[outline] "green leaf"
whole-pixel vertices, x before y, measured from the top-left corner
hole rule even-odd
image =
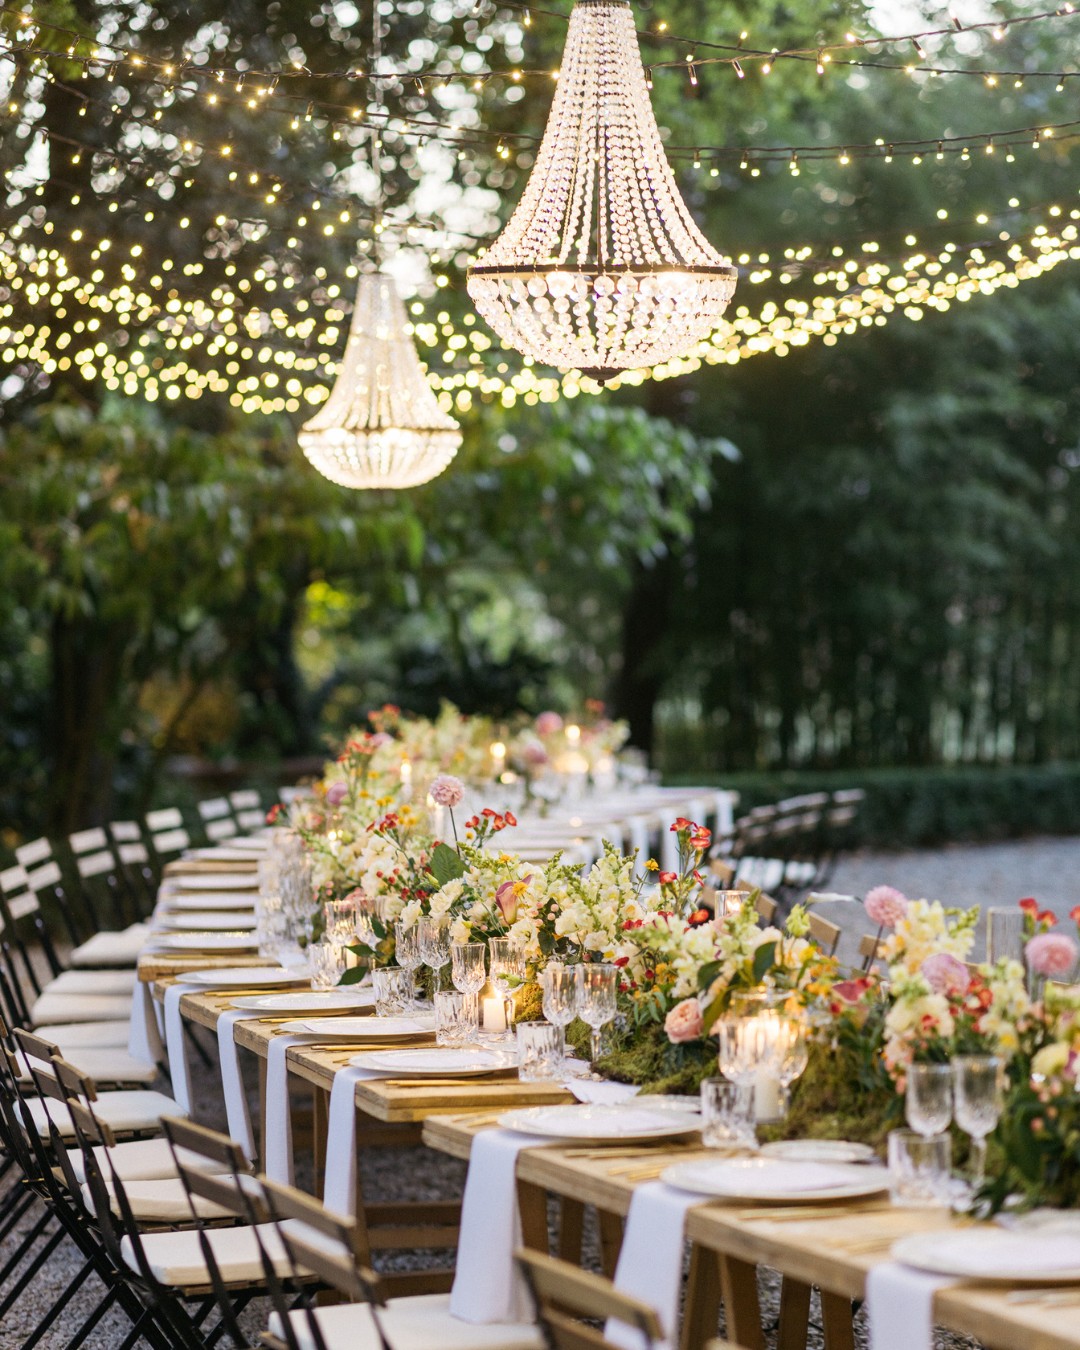
[[[451,880],[462,877],[465,871],[465,866],[459,854],[452,848],[444,843],[439,843],[433,851],[429,866],[429,871],[441,887]]]
[[[753,962],[753,979],[755,984],[760,983],[774,964],[777,944],[774,940],[763,944],[756,949]]]
[[[366,968],[361,966],[357,966],[346,969],[339,981],[339,985],[344,986],[358,984],[362,979],[366,973]]]
[[[723,963],[719,961],[707,962],[698,972],[698,989],[703,991],[709,987],[720,973]]]

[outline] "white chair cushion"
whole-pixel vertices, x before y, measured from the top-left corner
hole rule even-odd
[[[93,1079],[97,1086],[104,1087],[117,1083],[129,1083],[150,1084],[157,1078],[159,1071],[157,1067],[132,1058],[120,1047],[99,1049],[74,1046],[69,1053],[60,1046],[63,1056],[83,1074]],[[29,1081],[30,1076],[24,1065],[20,1064],[19,1078]]]
[[[151,1272],[161,1284],[172,1287],[204,1286],[210,1282],[209,1272],[202,1256],[198,1232],[188,1231],[146,1234],[141,1238]],[[261,1283],[265,1277],[255,1231],[250,1227],[210,1229],[206,1234],[223,1280],[231,1284]],[[292,1266],[273,1224],[260,1225],[259,1230],[275,1270],[282,1276],[290,1275]],[[130,1237],[122,1239],[121,1250],[124,1261],[133,1270],[139,1270]]]
[[[162,1138],[127,1141],[117,1144],[111,1151],[112,1168],[124,1183],[153,1180],[176,1177],[176,1169],[168,1142]],[[83,1183],[86,1178],[85,1161],[81,1149],[70,1149],[68,1154],[75,1176]],[[102,1175],[107,1181],[112,1174],[106,1156],[109,1151],[103,1148],[95,1148],[93,1152]],[[181,1150],[181,1158],[208,1171],[222,1171],[228,1169],[211,1165],[207,1160]]]
[[[395,1350],[478,1350],[538,1350],[544,1344],[538,1329],[530,1324],[471,1324],[450,1315],[450,1294],[433,1294],[394,1298],[377,1314],[388,1341]],[[318,1308],[315,1317],[328,1350],[382,1350],[368,1304],[345,1304]],[[305,1312],[290,1313],[292,1328],[303,1350],[317,1350]],[[271,1315],[269,1327],[271,1333],[283,1339],[280,1316]]]
[[[177,1102],[161,1093],[140,1089],[107,1092],[100,1094],[92,1108],[99,1119],[117,1132],[155,1129],[162,1115],[187,1116]],[[41,1098],[27,1102],[34,1125],[43,1138],[49,1134],[48,1121],[51,1117],[63,1138],[74,1138],[74,1128],[65,1104],[51,1099]]]
[[[103,971],[95,970],[66,970],[49,982],[44,991],[45,995],[129,995],[133,992],[137,978],[134,970]]]
[[[116,966],[123,967],[135,965],[140,951],[149,936],[149,924],[136,923],[121,931],[104,931],[96,934],[71,952],[69,962],[70,966],[87,968]]]
[[[74,1048],[122,1048],[126,1050],[129,1040],[129,1027],[127,1022],[113,1020],[81,1023],[49,1023],[45,1036],[48,1040],[58,1045],[65,1056]]]
[[[102,1021],[129,1021],[132,1009],[132,999],[130,995],[56,994],[46,991],[35,1002],[30,1011],[32,1023],[36,1026],[45,1026],[56,1023]]]
[[[191,1208],[182,1182],[177,1178],[160,1178],[149,1180],[123,1182],[123,1188],[132,1214],[139,1222],[182,1223],[191,1221]],[[229,1217],[229,1211],[200,1196],[194,1196],[196,1212],[204,1219],[217,1220]],[[85,1205],[92,1213],[94,1206],[90,1186],[84,1183],[81,1188]],[[118,1217],[122,1216],[112,1185],[108,1184],[112,1211]]]

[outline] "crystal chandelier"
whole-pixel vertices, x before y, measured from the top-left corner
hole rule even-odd
[[[652,113],[629,0],[577,0],[572,12],[557,90],[536,162],[518,206],[499,237],[468,273],[468,291],[481,315],[510,346],[547,365],[581,370],[602,381],[621,370],[648,367],[682,355],[712,331],[734,292],[736,272],[699,232],[678,190]]]
[[[392,279],[379,271],[360,276],[346,349],[335,385],[324,407],[302,427],[298,439],[307,459],[321,474],[341,486],[360,489],[413,487],[431,479],[448,467],[463,439],[456,420],[442,410],[421,366],[415,344],[409,332],[404,306]]]

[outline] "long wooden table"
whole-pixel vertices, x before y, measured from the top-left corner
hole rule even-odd
[[[867,1273],[877,1263],[888,1260],[891,1243],[906,1234],[969,1226],[970,1221],[941,1210],[894,1209],[884,1196],[864,1200],[790,1207],[707,1201],[689,1210],[686,1234],[691,1243],[690,1285],[682,1337],[682,1350],[699,1350],[716,1331],[720,1302],[724,1303],[728,1337],[747,1350],[764,1348],[756,1279],[758,1266],[778,1270],[784,1277],[778,1350],[793,1350],[803,1345],[811,1287],[819,1289],[827,1350],[852,1348],[852,1302],[865,1298]],[[521,1151],[517,1171],[525,1245],[547,1251],[546,1199],[552,1194],[572,1206],[560,1237],[561,1255],[570,1256],[579,1232],[578,1206],[594,1205],[599,1217],[604,1266],[613,1269],[620,1229],[637,1186],[658,1177],[666,1166],[700,1150],[700,1142],[644,1146],[638,1151],[550,1144]],[[934,1296],[934,1322],[956,1332],[976,1337],[990,1350],[1076,1350],[1080,1345],[1080,1287],[1073,1302],[1014,1302],[1008,1289],[957,1281]],[[493,1122],[464,1115],[435,1117],[425,1124],[423,1136],[429,1147],[466,1159],[477,1131]]]

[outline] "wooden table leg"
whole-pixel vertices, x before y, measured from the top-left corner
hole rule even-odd
[[[523,1246],[527,1248],[547,1253],[549,1249],[547,1215],[547,1191],[542,1187],[518,1180],[517,1186],[519,1209],[521,1220]]]
[[[727,1337],[744,1350],[765,1350],[757,1286],[757,1270],[755,1265],[727,1255],[720,1255],[720,1281],[726,1317]]]
[[[601,1261],[603,1271],[609,1278],[613,1278],[623,1239],[624,1222],[621,1216],[607,1211],[597,1210]]]
[[[699,1350],[717,1334],[721,1293],[719,1259],[715,1252],[694,1244],[691,1251],[685,1311],[680,1340],[680,1350]]]
[[[581,1265],[585,1206],[583,1202],[564,1196],[561,1205],[561,1211],[558,1253],[561,1259],[568,1261],[575,1265]]]
[[[780,1317],[777,1350],[805,1350],[807,1343],[811,1293],[811,1286],[786,1276],[782,1279],[780,1299]]]
[[[260,1165],[265,1167],[267,1145],[266,1136],[266,1108],[267,1086],[267,1058],[257,1057],[258,1073],[259,1117],[257,1125],[257,1136],[260,1147]]]
[[[326,1145],[327,1141],[329,1095],[324,1089],[312,1086],[312,1124],[313,1138],[312,1143],[314,1171],[314,1194],[318,1196],[323,1194],[325,1178]]]
[[[853,1309],[851,1300],[841,1295],[821,1290],[820,1293],[825,1350],[854,1350]]]

